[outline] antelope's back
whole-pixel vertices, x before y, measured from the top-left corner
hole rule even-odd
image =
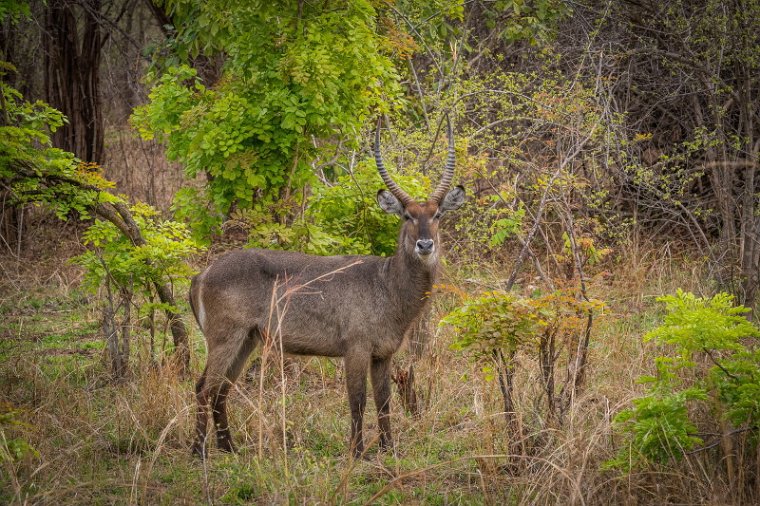
[[[255,329],[269,335],[282,337],[286,351],[297,354],[332,356],[340,356],[351,343],[346,340],[373,339],[380,336],[386,315],[378,313],[388,307],[387,290],[382,284],[384,259],[370,256],[339,256],[321,257],[294,252],[248,249],[231,252],[219,258],[194,280],[191,290],[194,311],[204,334],[227,334],[244,329],[248,332]]]

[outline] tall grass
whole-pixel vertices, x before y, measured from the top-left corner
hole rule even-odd
[[[601,464],[616,452],[616,439],[610,419],[641,391],[635,379],[649,370],[653,352],[639,337],[659,321],[653,297],[679,287],[700,291],[699,264],[650,245],[605,266],[605,274],[594,277],[588,288],[594,296],[608,301],[611,313],[595,327],[591,346],[587,386],[575,400],[561,423],[544,415],[538,366],[527,356],[519,358],[515,400],[524,436],[517,446],[509,444],[497,385],[484,379],[477,364],[448,350],[452,337],[447,329],[435,329],[421,358],[402,353],[399,362],[414,360],[422,414],[416,418],[403,412],[395,395],[391,417],[397,445],[391,454],[376,453],[377,430],[372,402],[368,403],[365,437],[370,448],[366,461],[348,459],[349,415],[341,361],[322,358],[281,359],[276,350],[268,350],[253,381],[239,380],[229,397],[230,422],[240,451],[232,456],[213,450],[204,462],[189,455],[194,421],[193,381],[179,379],[170,366],[134,359],[130,381],[112,383],[103,357],[96,305],[76,290],[76,271],[60,262],[22,266],[12,257],[3,257],[4,270],[13,274],[0,282],[0,402],[3,412],[0,425],[0,502],[13,504],[116,503],[139,504],[242,504],[246,503],[351,504],[605,504],[730,503],[730,487],[709,452],[692,456],[681,463],[626,475],[602,469]],[[456,296],[441,294],[432,306],[431,317],[436,323],[456,302]],[[468,282],[451,269],[446,282],[466,289]],[[146,346],[146,332],[137,321],[135,347]],[[13,455],[9,441],[23,441],[31,449]],[[194,350],[204,349],[199,331],[194,328]],[[474,280],[470,271],[466,278],[475,284],[489,284],[489,279]],[[196,357],[194,368],[198,374],[204,357]]]

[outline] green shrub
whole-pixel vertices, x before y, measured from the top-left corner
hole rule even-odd
[[[364,162],[358,164],[354,173],[340,176],[333,186],[320,185],[315,188],[308,212],[309,218],[334,240],[336,250],[332,253],[356,254],[392,255],[396,249],[399,226],[397,219],[388,216],[377,204],[376,197],[378,190],[385,187],[373,163]],[[424,198],[428,193],[429,181],[416,175],[401,175],[393,174],[394,180],[414,198]]]
[[[189,228],[178,222],[161,220],[156,210],[149,205],[140,203],[130,208],[133,217],[145,240],[145,245],[134,245],[111,221],[96,221],[84,232],[84,243],[93,247],[73,260],[85,268],[85,285],[93,291],[106,282],[113,282],[120,286],[134,286],[145,295],[151,294],[153,284],[187,282],[192,271],[186,263],[190,256],[198,252],[201,248],[190,236]]]
[[[668,353],[655,359],[656,372],[655,376],[643,376],[638,380],[648,386],[645,395],[633,401],[633,406],[619,413],[614,420],[617,429],[623,436],[625,441],[615,458],[606,463],[606,467],[616,468],[628,471],[655,463],[660,464],[682,459],[685,453],[704,443],[699,435],[693,407],[703,404],[699,412],[712,414],[716,421],[725,420],[737,427],[756,431],[760,420],[760,350],[751,338],[760,336],[760,330],[743,316],[749,310],[742,306],[733,306],[733,296],[721,292],[711,298],[701,298],[679,290],[675,296],[665,296],[657,299],[665,304],[667,312],[662,325],[645,335],[644,340],[659,343]]]

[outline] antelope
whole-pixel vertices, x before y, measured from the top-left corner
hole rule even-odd
[[[367,374],[369,369],[378,419],[380,450],[387,450],[393,446],[390,423],[390,359],[401,345],[405,335],[422,311],[432,288],[440,256],[439,219],[443,213],[461,208],[465,198],[464,188],[458,185],[449,191],[455,168],[454,138],[449,122],[447,159],[439,185],[426,202],[417,202],[393,181],[385,168],[380,152],[380,124],[375,132],[374,155],[378,171],[386,187],[377,192],[377,201],[382,210],[403,218],[396,253],[389,257],[362,255],[324,257],[291,252],[256,249],[238,250],[225,254],[191,280],[190,303],[197,322],[206,339],[208,354],[206,367],[196,385],[197,414],[194,453],[202,457],[206,454],[207,408],[210,401],[219,450],[234,452],[226,409],[226,399],[248,356],[257,345],[268,339],[279,339],[278,347],[289,354],[343,358],[351,419],[350,449],[352,457],[361,457],[364,453],[362,426],[366,402]],[[272,320],[273,294],[287,297],[286,309],[279,313],[276,324]]]

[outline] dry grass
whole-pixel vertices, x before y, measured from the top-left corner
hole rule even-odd
[[[610,314],[595,326],[588,385],[569,410],[563,424],[547,421],[543,412],[536,364],[524,356],[516,379],[517,403],[526,438],[519,453],[511,456],[496,384],[483,380],[476,365],[448,350],[450,331],[438,328],[428,343],[425,355],[415,364],[418,390],[424,410],[418,419],[401,412],[395,397],[392,422],[397,444],[393,454],[376,454],[376,423],[371,402],[367,412],[369,456],[364,462],[347,459],[349,420],[341,362],[328,359],[306,357],[287,369],[283,388],[277,359],[266,365],[262,398],[257,384],[239,381],[229,400],[231,424],[240,452],[230,456],[213,450],[205,463],[189,456],[193,421],[193,381],[178,379],[171,369],[133,360],[132,378],[118,385],[110,381],[103,355],[96,305],[77,291],[77,270],[50,263],[33,264],[3,256],[3,269],[11,274],[0,284],[0,337],[0,404],[16,410],[13,421],[1,423],[0,502],[14,504],[113,503],[146,504],[340,503],[427,504],[686,504],[731,502],[719,467],[702,455],[680,465],[627,476],[601,469],[601,464],[614,454],[616,441],[609,420],[641,390],[634,378],[649,370],[651,354],[639,337],[656,323],[654,296],[680,287],[698,290],[699,271],[651,247],[645,254],[622,260],[589,286],[594,296],[610,301]],[[12,439],[25,440],[37,452],[13,457],[6,452]],[[431,314],[435,322],[455,302],[451,294],[438,297]],[[193,330],[194,350],[204,350],[198,330]],[[202,356],[196,356],[195,369],[200,371]]]

